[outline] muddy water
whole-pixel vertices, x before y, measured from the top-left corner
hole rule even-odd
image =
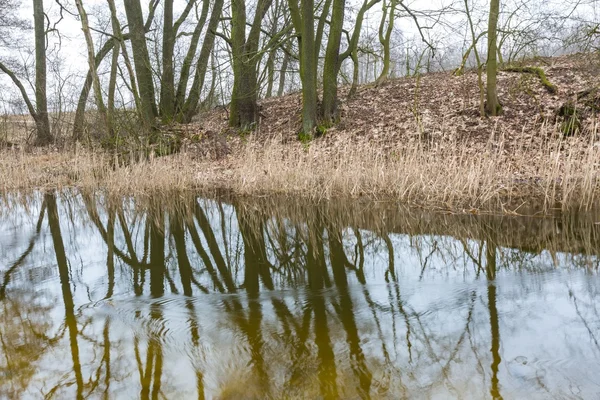
[[[306,204],[282,202],[172,198],[169,203],[155,199],[110,201],[97,195],[41,193],[33,196],[3,196],[0,201],[0,398],[231,399],[337,398],[410,399],[600,399],[600,280],[599,275],[600,227],[597,216],[511,217],[447,215],[374,204]]]

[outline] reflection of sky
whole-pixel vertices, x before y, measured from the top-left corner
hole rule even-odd
[[[205,295],[196,289],[192,299],[174,293],[153,301],[146,295],[135,298],[132,287],[133,269],[117,258],[115,264],[115,286],[113,299],[103,300],[107,292],[107,246],[82,205],[68,197],[59,202],[61,228],[70,266],[70,277],[77,319],[79,355],[85,382],[93,381],[96,374],[102,375],[103,330],[108,320],[110,324],[112,395],[127,393],[137,397],[140,381],[134,348],[138,346],[143,365],[150,345],[159,343],[164,353],[162,392],[167,396],[195,396],[197,370],[202,371],[206,394],[257,393],[255,349],[242,323],[260,310],[261,359],[270,379],[271,394],[290,393],[285,383],[294,367],[292,360],[305,309],[321,300],[325,303],[328,333],[335,358],[340,395],[356,396],[355,356],[348,329],[355,326],[366,365],[373,375],[372,396],[393,398],[402,393],[411,398],[489,398],[492,360],[488,284],[485,273],[476,271],[481,243],[474,240],[462,241],[449,236],[416,236],[389,234],[398,281],[385,281],[390,258],[384,240],[372,232],[359,231],[365,250],[364,270],[366,282],[363,286],[352,271],[347,270],[351,311],[351,320],[340,310],[343,294],[334,288],[313,294],[301,278],[295,283],[274,276],[276,291],[262,291],[258,300],[249,300],[244,290],[244,251],[234,207],[223,203],[222,216],[216,202],[201,201],[223,256],[229,265],[240,294],[217,294],[190,243],[187,252],[198,280],[212,292]],[[574,255],[542,253],[535,255],[499,248],[496,259],[498,264],[496,301],[498,313],[501,362],[498,377],[503,398],[595,398],[600,391],[600,381],[596,375],[599,365],[600,318],[595,305],[600,281],[595,273],[573,266]],[[34,249],[12,276],[6,299],[18,299],[19,292],[30,292],[37,302],[52,306],[47,313],[29,315],[52,324],[44,333],[49,337],[61,337],[33,360],[34,371],[23,392],[34,399],[61,381],[64,385],[56,394],[57,398],[73,397],[71,347],[65,327],[63,301],[52,242],[46,218]],[[25,250],[34,234],[40,209],[39,202],[33,202],[27,210],[17,205],[0,215],[1,275]],[[313,319],[310,326],[305,356],[298,361],[302,374],[295,387],[319,396],[319,348]],[[167,278],[165,293],[183,292],[172,239],[166,240]],[[137,253],[142,255],[145,219],[142,213],[125,212]],[[346,257],[354,263],[356,239],[354,230],[343,231]],[[20,320],[4,315],[1,331],[26,331]],[[119,227],[115,233],[117,247],[127,254],[123,232]],[[277,265],[276,253],[272,247],[267,253],[272,264]],[[290,312],[283,324],[278,307],[282,306]],[[290,223],[284,225],[291,238],[295,229]],[[151,318],[153,310],[160,310],[160,320]],[[102,224],[106,225],[107,217],[100,206]],[[197,224],[205,250],[209,246]],[[149,293],[149,275],[143,293]],[[195,344],[192,331],[197,330],[198,340]],[[486,268],[484,250],[481,267]],[[276,225],[267,223],[267,231]]]

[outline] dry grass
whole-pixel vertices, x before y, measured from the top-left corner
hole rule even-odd
[[[220,173],[226,177],[226,186],[241,194],[274,193],[321,199],[344,196],[392,200],[428,206],[438,206],[452,210],[477,208],[512,209],[526,203],[548,208],[559,206],[566,208],[592,208],[600,191],[598,176],[600,169],[600,145],[583,138],[550,137],[545,134],[532,136],[530,142],[523,144],[496,142],[467,146],[457,142],[439,146],[429,146],[420,142],[382,147],[367,142],[324,147],[317,142],[306,148],[299,144],[249,144],[240,151]],[[212,178],[209,174],[206,178],[208,184]]]
[[[196,188],[197,172],[191,165],[187,156],[183,154],[172,157],[152,159],[125,166],[114,167],[113,158],[107,153],[79,148],[74,150],[29,152],[21,149],[15,150],[3,150],[0,154],[0,190],[5,192],[18,190],[47,189],[74,187],[85,189],[103,189],[109,193],[137,195],[186,190]]]
[[[111,155],[81,149],[48,153],[33,153],[20,150],[4,150],[0,155],[0,190],[5,192],[24,189],[76,187],[95,190],[99,189],[115,195],[136,195],[226,189],[240,195],[284,195],[314,199],[325,199],[345,197],[400,201],[405,203],[463,211],[478,209],[513,211],[523,204],[542,208],[587,209],[593,208],[600,192],[600,145],[588,139],[555,137],[549,140],[550,134],[534,135],[528,143],[518,145],[499,141],[467,147],[459,143],[433,146],[420,141],[383,147],[338,138],[336,146],[318,140],[306,145],[298,143],[260,142],[252,138],[235,146],[231,155],[221,160],[195,159],[193,155],[185,152],[174,156],[152,159],[114,168]]]

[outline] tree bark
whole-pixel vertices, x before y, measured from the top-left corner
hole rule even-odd
[[[150,59],[146,42],[145,31],[140,0],[129,0],[125,2],[125,9],[130,32],[134,64],[137,80],[140,99],[140,114],[145,128],[150,132],[154,130],[157,113],[155,101],[155,96]]]
[[[383,67],[380,75],[376,80],[378,84],[388,79],[390,70],[391,50],[391,35],[393,31],[395,19],[395,11],[397,0],[390,0],[390,3],[386,5],[384,1],[383,10],[383,14],[379,30],[379,39],[382,46],[384,54],[383,61]],[[384,34],[384,29],[386,17],[389,18],[387,28]]]
[[[288,0],[292,19],[296,32],[298,40],[300,56],[300,76],[302,84],[302,134],[312,138],[317,122],[317,60],[315,46],[314,9],[314,0],[302,0],[300,8],[297,0]]]
[[[193,82],[187,99],[178,117],[179,121],[185,123],[190,122],[197,110],[199,104],[202,86],[205,78],[208,64],[211,53],[214,46],[215,38],[215,33],[219,24],[224,3],[224,0],[215,0],[206,35],[201,48],[197,63]]]
[[[499,15],[500,0],[490,0],[490,9],[488,29],[488,38],[487,73],[486,106],[486,113],[491,116],[499,116],[502,112],[502,107],[499,101],[497,93],[497,27]]]
[[[196,53],[198,45],[200,41],[200,37],[208,16],[210,2],[208,0],[204,0],[200,18],[192,34],[188,50],[182,64],[175,100],[176,113],[180,114],[183,109],[185,102],[185,97],[187,88],[189,81],[191,69]]]
[[[86,12],[83,6],[82,0],[77,0],[75,1],[80,18],[86,43],[89,69],[92,74],[92,84],[94,91],[97,109],[104,123],[108,133],[112,135],[112,128],[109,120],[104,102],[99,78],[95,66],[95,54],[93,41]]]
[[[46,53],[46,37],[45,16],[43,4],[43,0],[33,0],[34,23],[35,45],[35,78],[36,118],[35,118],[37,133],[36,144],[41,145],[46,145],[51,143],[54,139],[50,129],[47,104],[47,76]]]
[[[254,127],[257,121],[258,78],[257,74],[258,52],[262,21],[273,0],[259,0],[256,9],[253,23],[246,40],[246,13],[245,0],[232,0],[231,42],[232,47],[234,82],[230,110],[230,126],[240,128],[244,130]]]
[[[173,60],[175,41],[175,34],[173,24],[173,0],[164,0],[163,23],[162,67],[160,103],[160,113],[164,123],[168,123],[173,119],[175,107],[174,108],[175,94]]]
[[[277,96],[282,97],[285,91],[285,86],[286,78],[290,56],[291,45],[289,41],[285,46],[286,51],[284,52],[284,56],[279,74],[279,80]]]
[[[333,4],[332,16],[331,20],[323,73],[323,93],[322,112],[325,123],[329,125],[336,123],[338,120],[338,88],[337,79],[340,66],[340,48],[342,31],[344,19],[345,4],[345,0],[335,0]]]

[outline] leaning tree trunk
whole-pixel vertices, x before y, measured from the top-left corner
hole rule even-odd
[[[376,81],[378,84],[388,79],[390,71],[391,57],[391,33],[392,35],[395,19],[395,9],[397,0],[390,0],[390,4],[387,5],[384,3],[383,15],[381,21],[379,29],[379,40],[383,48],[384,55],[383,58],[383,67],[381,72]],[[387,28],[384,35],[384,29],[386,17],[389,18]]]
[[[43,0],[33,0],[34,21],[35,43],[35,76],[36,118],[36,125],[37,133],[36,144],[41,145],[46,145],[52,142],[54,139],[50,130],[47,103],[47,77],[46,54],[46,38],[45,15],[43,5]]]
[[[496,116],[502,114],[502,107],[499,101],[497,93],[497,26],[499,15],[499,6],[500,0],[490,0],[490,9],[488,31],[488,47],[487,70],[486,113],[491,116]]]
[[[203,83],[205,78],[209,60],[215,41],[215,33],[218,27],[221,17],[224,0],[215,0],[206,35],[203,42],[198,59],[196,67],[193,82],[188,97],[183,106],[178,116],[179,122],[187,123],[191,121],[197,110],[200,102],[200,97]]]
[[[190,40],[190,45],[183,61],[179,75],[180,75],[175,98],[175,110],[176,114],[180,114],[185,104],[185,96],[189,81],[192,65],[195,57],[202,32],[208,16],[209,7],[210,1],[204,1],[200,17],[198,22],[195,27]]]
[[[112,136],[112,128],[111,123],[108,117],[102,94],[101,84],[95,66],[95,59],[93,39],[91,33],[86,12],[84,8],[82,0],[76,0],[75,2],[78,10],[86,43],[89,69],[92,74],[92,84],[95,96],[96,104],[99,113],[110,136]]]

